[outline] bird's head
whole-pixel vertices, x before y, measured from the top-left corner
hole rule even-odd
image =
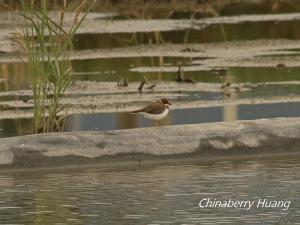
[[[168,100],[167,98],[162,98],[161,97],[160,102],[167,106],[170,105],[172,105]]]

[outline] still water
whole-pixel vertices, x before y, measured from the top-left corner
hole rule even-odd
[[[161,121],[158,122],[160,126],[170,125],[189,124],[229,121],[242,120],[250,120],[266,118],[287,117],[300,117],[300,103],[290,103],[263,104],[257,105],[230,105],[222,107],[195,108],[187,109],[179,109],[171,110],[167,117]],[[127,113],[98,113],[94,114],[76,114],[68,116],[64,131],[78,131],[105,130],[127,129],[153,126],[153,123],[141,116]],[[0,138],[12,136],[23,135],[32,133],[32,119],[6,119],[4,120],[0,120]]]
[[[235,41],[247,40],[264,39],[279,39],[284,38],[294,40],[300,40],[300,34],[298,28],[300,24],[300,20],[295,20],[293,21],[279,21],[247,22],[235,24],[215,24],[208,26],[204,29],[198,30],[191,29],[174,31],[154,32],[122,33],[86,34],[79,34],[77,35],[74,43],[75,49],[110,48],[116,48],[132,46],[144,44],[151,44],[172,43],[176,44],[181,43],[208,43],[212,42]],[[160,38],[155,37],[159,33]]]
[[[171,72],[137,72],[130,69],[134,68],[145,67],[149,68],[162,66],[166,68],[176,66],[178,62],[189,63],[186,61],[193,60],[179,57],[131,57],[125,58],[96,59],[82,60],[73,60],[74,80],[89,81],[114,82],[120,81],[120,79],[126,78],[129,80],[129,84],[132,82],[140,82],[144,76],[150,81],[155,81],[159,80],[168,81],[174,81],[177,77],[177,71]],[[274,67],[228,67],[226,76],[214,74],[213,70],[209,71],[185,71],[185,76],[193,79],[198,82],[221,83],[225,82],[229,78],[235,83],[251,82],[255,83],[262,82],[300,81],[299,72],[300,74],[300,67],[294,67],[282,69],[278,69]],[[7,91],[25,89],[29,89],[30,85],[30,79],[25,65],[21,63],[0,63],[0,79],[5,79],[5,81],[0,83],[0,92]],[[199,61],[199,57],[194,59]],[[158,62],[161,58],[163,62]],[[272,91],[277,91],[275,87]],[[293,94],[295,90],[290,90]],[[298,86],[296,90],[300,90]]]
[[[300,224],[300,162],[298,158],[291,160],[256,161],[240,162],[224,162],[205,164],[186,164],[155,166],[151,167],[142,165],[123,169],[93,168],[51,172],[8,172],[0,174],[0,224],[41,224],[45,225],[80,224],[88,225],[99,224],[220,224]],[[199,201],[204,198],[226,200],[230,198],[234,200],[257,201],[262,198],[272,201],[291,201],[289,209],[277,208],[259,208],[253,207],[249,210],[230,208],[198,208]]]

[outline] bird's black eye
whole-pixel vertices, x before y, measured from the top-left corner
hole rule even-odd
[[[168,104],[168,100],[164,98],[161,99],[161,100],[164,104]]]

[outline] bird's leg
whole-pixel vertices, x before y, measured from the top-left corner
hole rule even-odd
[[[156,120],[153,121],[153,126],[156,127],[158,126],[158,121]]]

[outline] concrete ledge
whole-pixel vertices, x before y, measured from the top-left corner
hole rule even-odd
[[[231,159],[283,156],[287,156],[300,157],[300,118],[278,118],[274,119],[265,119],[250,121],[227,122],[203,124],[183,125],[154,128],[145,128],[104,132],[85,132],[57,133],[34,135],[0,139],[0,166],[4,168],[21,168],[76,165],[94,163],[108,163],[112,162],[117,163],[146,161],[161,161],[189,159],[196,161]]]

